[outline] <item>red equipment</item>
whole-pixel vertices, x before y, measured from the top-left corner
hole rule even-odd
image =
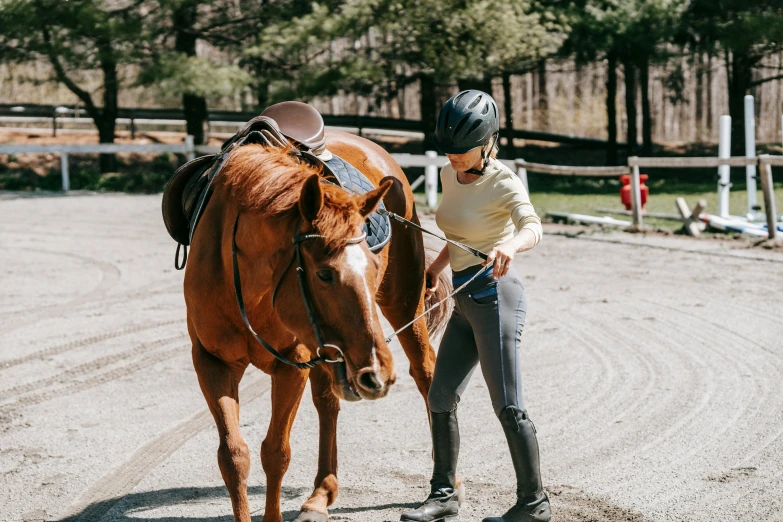
[[[630,175],[621,175],[620,180],[623,185],[620,191],[621,201],[627,210],[632,210]],[[649,196],[649,187],[645,185],[645,181],[648,179],[648,175],[644,174],[640,174],[640,185],[641,205],[643,210]]]

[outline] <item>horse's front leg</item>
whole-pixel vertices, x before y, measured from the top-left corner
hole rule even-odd
[[[337,441],[336,437],[337,421],[340,408],[339,399],[332,393],[328,372],[323,366],[312,369],[310,373],[310,381],[313,401],[319,416],[319,451],[318,470],[314,485],[314,491],[302,507],[302,511],[294,522],[326,522],[328,518],[327,507],[333,504],[338,494],[337,463]]]
[[[267,435],[261,446],[261,455],[262,465],[267,477],[266,498],[266,506],[262,522],[282,522],[282,516],[280,506],[282,479],[289,466],[291,454],[289,441],[291,428],[299,406],[307,380],[309,371],[279,363],[271,375],[272,381],[272,413]]]
[[[218,464],[231,499],[235,522],[247,522],[251,520],[247,494],[247,480],[250,469],[250,456],[248,448],[239,431],[239,408],[238,385],[246,365],[231,367],[207,351],[198,340],[194,340],[192,351],[193,362],[201,389],[216,423],[220,440],[218,451]]]

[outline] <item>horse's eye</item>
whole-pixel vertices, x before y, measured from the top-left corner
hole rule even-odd
[[[318,278],[322,281],[328,283],[333,283],[334,279],[333,271],[329,270],[321,270],[317,272],[317,274]]]

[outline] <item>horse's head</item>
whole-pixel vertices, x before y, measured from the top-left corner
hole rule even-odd
[[[332,377],[332,389],[336,396],[347,400],[374,399],[384,397],[396,379],[392,356],[382,331],[375,300],[382,276],[381,259],[370,251],[366,242],[362,240],[364,220],[375,208],[393,183],[390,179],[376,189],[361,196],[353,196],[337,186],[324,182],[317,170],[284,152],[248,145],[233,154],[229,164],[234,192],[240,198],[240,211],[250,211],[239,222],[237,233],[238,248],[252,257],[270,260],[258,264],[255,273],[242,274],[243,283],[248,289],[246,302],[250,303],[254,292],[272,292],[272,308],[286,329],[316,354],[320,343],[316,331],[320,330],[322,345],[320,355],[333,362],[323,364]],[[309,303],[317,324],[314,329],[307,308]],[[300,274],[303,278],[303,291],[299,279]]]
[[[385,340],[378,316],[375,297],[381,282],[380,259],[369,250],[366,241],[356,241],[363,236],[363,220],[373,211],[393,183],[388,181],[369,193],[356,197],[350,196],[341,189],[321,182],[320,176],[313,174],[303,184],[298,206],[302,223],[300,234],[315,234],[319,237],[301,243],[301,263],[304,270],[307,292],[322,332],[329,359],[339,359],[341,354],[344,362],[328,364],[332,377],[332,389],[337,396],[346,400],[373,399],[385,396],[396,378],[391,354]],[[313,328],[302,314],[289,314],[290,326],[305,335],[309,345],[315,345]],[[288,306],[302,308],[301,296],[295,295]]]

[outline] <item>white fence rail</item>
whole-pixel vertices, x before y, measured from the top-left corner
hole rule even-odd
[[[515,170],[527,188],[527,170],[553,175],[568,176],[611,177],[626,174],[631,175],[633,224],[637,227],[642,227],[640,184],[640,168],[715,168],[759,166],[770,240],[775,237],[777,219],[773,190],[771,166],[783,166],[783,157],[763,155],[757,157],[655,158],[629,157],[627,166],[607,167],[581,166],[559,166],[531,163],[521,160],[500,160],[505,164]],[[215,154],[221,149],[215,146],[194,146],[193,136],[187,136],[184,144],[156,144],[142,145],[124,144],[34,145],[18,145],[8,144],[0,145],[0,154],[34,154],[53,153],[61,155],[62,190],[67,191],[70,187],[68,154],[145,153],[172,153],[185,154],[188,159],[193,159],[198,154]],[[448,160],[446,156],[440,156],[434,151],[427,151],[424,155],[392,154],[393,159],[402,167],[425,167],[425,174],[412,183],[410,187],[415,188],[424,182],[428,207],[437,208],[438,171]]]
[[[60,154],[61,160],[62,189],[67,192],[70,187],[69,165],[68,154],[108,154],[123,153],[152,154],[170,153],[183,154],[190,160],[194,158],[199,154],[214,154],[220,152],[220,147],[214,146],[194,146],[193,136],[187,136],[184,144],[147,144],[143,145],[129,144],[44,144],[28,145],[0,144],[0,154]],[[427,203],[433,208],[437,206],[437,183],[438,171],[448,160],[446,156],[438,156],[435,151],[428,151],[423,155],[401,154],[392,154],[393,159],[402,167],[425,167],[425,175],[421,176],[410,185],[412,189],[417,188],[421,183],[426,181]],[[509,160],[500,160],[513,169],[516,162]],[[374,129],[364,129],[365,134],[376,130]]]

